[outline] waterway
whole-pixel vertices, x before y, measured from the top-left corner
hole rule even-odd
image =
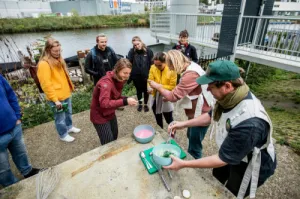
[[[155,44],[156,42],[155,38],[151,36],[149,28],[113,28],[91,29],[78,30],[60,31],[43,32],[35,33],[30,33],[3,35],[10,41],[11,51],[10,53],[7,47],[1,41],[0,62],[5,62],[16,61],[15,51],[18,48],[22,50],[22,52],[26,52],[26,46],[27,46],[33,43],[38,39],[41,39],[47,35],[50,35],[56,39],[59,40],[62,45],[62,54],[64,58],[76,55],[77,50],[81,50],[90,49],[97,44],[95,39],[98,34],[103,33],[107,35],[108,39],[108,45],[112,47],[116,53],[125,56],[127,55],[130,48],[132,48],[131,39],[135,36],[139,36],[143,41],[147,45]]]

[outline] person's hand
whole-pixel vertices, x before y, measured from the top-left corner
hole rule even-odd
[[[132,106],[136,106],[138,103],[138,101],[136,99],[132,98],[127,98],[127,101],[128,105]]]
[[[172,164],[168,166],[163,166],[163,168],[172,170],[176,170],[176,171],[181,169],[184,168],[184,162],[186,161],[184,161],[179,158],[172,155],[169,156],[172,158]]]
[[[173,121],[173,122],[169,124],[168,128],[168,132],[172,131],[171,132],[171,134],[174,135],[176,131],[176,130],[185,128],[185,122]]]
[[[158,89],[162,87],[162,85],[155,82],[156,81],[148,80],[150,87],[154,89]]]
[[[149,87],[148,86],[147,91],[150,95],[153,91],[153,89]]]
[[[21,123],[21,120],[17,120],[16,122],[16,126],[17,125]]]
[[[56,101],[55,103],[56,107],[58,110],[62,108],[62,103],[60,101]]]

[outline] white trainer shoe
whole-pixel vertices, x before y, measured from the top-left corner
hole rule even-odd
[[[78,133],[82,130],[81,129],[74,127],[73,127],[67,131],[69,132],[67,133]]]
[[[76,139],[75,138],[67,134],[68,135],[63,138],[61,138],[59,139],[65,142],[72,142]]]

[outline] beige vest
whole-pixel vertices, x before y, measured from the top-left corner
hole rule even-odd
[[[272,135],[273,127],[270,119],[267,113],[259,100],[251,93],[253,99],[244,100],[235,107],[230,111],[226,113],[222,113],[220,120],[216,124],[216,133],[215,137],[218,147],[220,148],[228,134],[226,127],[227,120],[231,120],[230,121],[231,128],[233,128],[242,122],[253,117],[257,117],[262,119],[269,123],[270,127],[270,133],[269,131],[267,142],[260,148],[254,147],[253,151],[253,155],[244,175],[239,191],[237,198],[239,199],[243,199],[251,179],[250,192],[250,198],[255,198],[255,193],[256,193],[260,167],[261,163],[261,150],[267,148],[268,153],[271,157],[274,162],[275,160],[275,152],[272,140]],[[247,156],[241,161],[248,162]]]

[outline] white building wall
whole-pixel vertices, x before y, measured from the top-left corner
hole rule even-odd
[[[293,16],[295,16],[300,15],[300,3],[296,2],[275,2],[273,8],[273,14],[276,15]]]
[[[47,13],[51,13],[51,10],[49,2],[35,1],[0,1],[0,18],[13,18],[32,17],[33,12],[34,13],[39,13],[37,14]]]

